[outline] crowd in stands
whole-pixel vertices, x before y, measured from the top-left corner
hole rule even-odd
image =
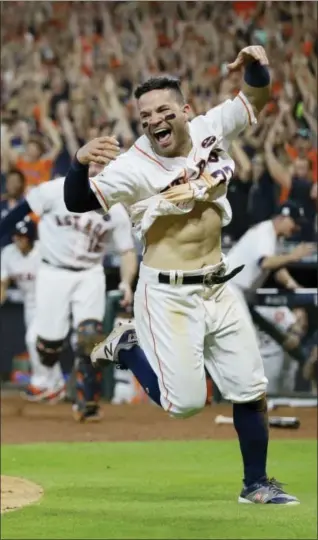
[[[83,142],[98,135],[115,134],[123,148],[128,148],[141,133],[133,93],[134,86],[149,76],[167,73],[181,77],[184,90],[194,114],[200,114],[224,100],[235,96],[240,86],[241,74],[226,75],[226,64],[234,60],[239,50],[250,44],[263,44],[269,57],[272,80],[272,99],[260,116],[258,124],[250,128],[234,142],[231,151],[237,165],[236,174],[229,187],[229,197],[233,210],[233,221],[224,231],[226,237],[234,242],[253,224],[272,217],[279,203],[290,197],[303,206],[309,224],[302,232],[302,240],[313,241],[317,232],[317,63],[318,49],[317,26],[317,4],[313,2],[176,2],[172,1],[134,2],[92,2],[10,1],[2,3],[1,61],[1,217],[10,210],[28,189],[52,178],[66,174],[72,157]]]

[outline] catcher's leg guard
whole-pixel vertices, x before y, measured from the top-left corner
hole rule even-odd
[[[99,410],[99,403],[101,396],[102,373],[101,369],[92,365],[89,355],[95,343],[102,340],[104,337],[102,330],[102,324],[96,320],[86,320],[81,323],[77,330],[77,350],[78,360],[76,368],[76,403],[73,409],[77,420],[83,421],[88,420],[95,421],[100,419]]]
[[[101,370],[93,368],[89,357],[83,357],[78,359],[78,364],[76,368],[76,399],[75,406],[73,409],[75,418],[80,421],[84,421],[90,419],[99,420],[99,403],[101,395],[101,388],[102,374]]]

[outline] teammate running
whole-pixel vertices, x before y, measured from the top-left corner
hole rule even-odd
[[[103,339],[103,321],[105,310],[106,281],[102,263],[107,243],[112,236],[115,245],[115,249],[121,256],[121,282],[119,286],[123,293],[122,306],[128,306],[132,301],[132,293],[131,286],[137,271],[137,260],[131,226],[127,212],[122,205],[115,205],[106,217],[92,211],[82,215],[67,211],[63,197],[64,177],[43,184],[31,190],[27,195],[25,201],[15,208],[0,224],[0,236],[10,229],[13,224],[27,214],[33,212],[41,217],[39,224],[39,234],[41,259],[36,282],[36,314],[37,349],[43,365],[52,368],[56,365],[71,324],[77,334],[77,355],[79,362],[76,368],[76,404],[73,409],[75,418],[81,421],[85,420],[96,421],[100,419],[101,371],[93,369],[89,357],[93,344]],[[90,174],[95,175],[101,166],[92,164]],[[34,392],[39,396],[38,388],[34,388]]]
[[[6,300],[8,287],[11,279],[15,281],[18,288],[23,293],[24,313],[24,320],[26,331],[25,339],[29,355],[31,370],[30,385],[22,393],[22,397],[30,401],[45,401],[49,403],[55,403],[65,397],[65,386],[63,376],[58,363],[52,369],[42,365],[36,347],[35,302],[35,286],[40,260],[39,244],[36,240],[36,224],[27,216],[23,221],[17,223],[13,236],[14,243],[8,245],[1,251],[1,305]]]

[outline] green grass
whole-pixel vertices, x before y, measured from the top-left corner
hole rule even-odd
[[[272,441],[269,462],[269,473],[289,483],[288,490],[300,497],[302,505],[294,507],[274,507],[263,505],[238,505],[236,501],[240,487],[241,465],[236,442],[194,441],[183,442],[48,444],[9,446],[2,447],[2,474],[25,477],[42,485],[45,491],[44,497],[35,505],[4,515],[1,520],[1,539],[168,539],[262,539],[317,538],[316,525],[317,502],[316,445],[315,441]]]

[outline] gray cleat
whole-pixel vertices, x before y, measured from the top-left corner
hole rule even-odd
[[[264,478],[265,479],[255,483],[248,487],[244,487],[238,499],[238,503],[257,504],[270,504],[293,505],[297,505],[301,502],[295,497],[286,493],[282,488],[282,484],[273,478],[272,479]]]
[[[95,346],[92,351],[90,356],[93,366],[105,366],[111,363],[115,363],[117,367],[125,369],[124,367],[120,365],[118,358],[118,354],[120,350],[128,350],[138,344],[134,325],[129,322],[126,324],[120,324],[114,328],[107,338]]]

